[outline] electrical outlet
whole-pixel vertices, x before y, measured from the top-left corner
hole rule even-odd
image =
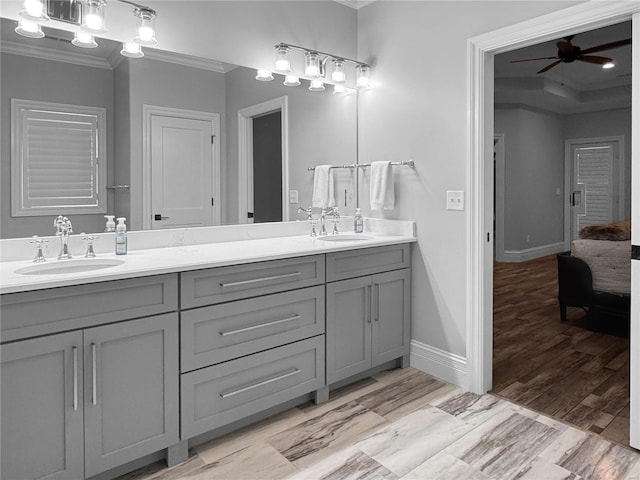
[[[446,198],[447,206],[447,210],[464,210],[465,206],[464,205],[464,191],[447,191]]]
[[[289,203],[292,204],[297,204],[299,203],[298,190],[289,190]]]

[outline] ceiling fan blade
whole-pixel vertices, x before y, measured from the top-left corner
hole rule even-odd
[[[618,48],[628,45],[632,44],[632,39],[630,38],[628,39],[622,40],[601,45],[589,48],[581,51],[582,54],[587,54],[594,53],[606,50]]]
[[[541,57],[539,58],[532,58],[528,59],[516,60],[510,61],[510,63],[518,63],[525,62],[543,60],[556,59],[559,57]]]
[[[557,60],[557,61],[550,64],[545,67],[537,72],[539,74],[544,73],[562,62],[562,60]]]
[[[577,60],[595,64],[603,65],[604,64],[612,61],[612,59],[610,58],[597,56],[587,55],[581,55],[577,57]]]

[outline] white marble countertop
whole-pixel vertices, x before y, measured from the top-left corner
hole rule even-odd
[[[327,241],[317,237],[313,238],[306,234],[247,239],[241,238],[207,243],[129,250],[128,254],[118,256],[113,253],[98,253],[96,259],[88,259],[78,256],[71,261],[81,258],[85,261],[112,259],[119,259],[125,261],[120,265],[90,271],[74,273],[42,274],[22,274],[15,271],[35,264],[30,259],[5,261],[0,264],[0,293],[4,294],[73,285],[178,272],[199,269],[302,256],[412,242],[417,241],[411,227],[393,231],[381,233],[368,232],[364,234],[364,239],[339,241]],[[45,263],[48,265],[68,260],[48,259]]]

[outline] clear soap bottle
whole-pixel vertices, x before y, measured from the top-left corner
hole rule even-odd
[[[360,208],[356,208],[356,212],[354,218],[354,233],[363,233],[363,219]]]
[[[127,255],[127,238],[126,227],[125,223],[126,219],[125,217],[121,217],[117,219],[118,223],[116,227],[115,244],[115,251],[116,255]]]

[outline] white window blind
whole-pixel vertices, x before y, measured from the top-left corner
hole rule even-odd
[[[12,163],[12,215],[18,216],[41,215],[55,213],[106,213],[106,112],[103,108],[29,101],[12,98],[12,122],[13,140]]]

